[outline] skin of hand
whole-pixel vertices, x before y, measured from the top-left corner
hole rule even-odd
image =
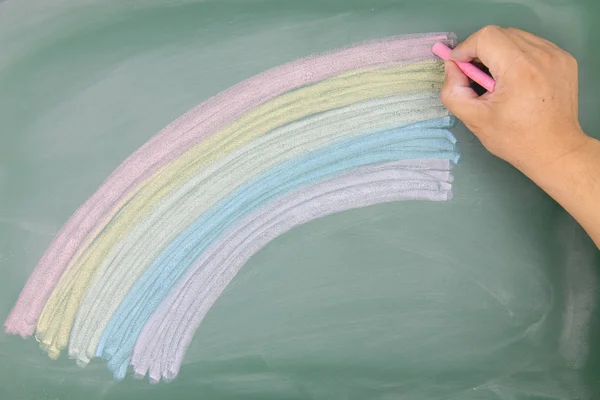
[[[469,85],[469,80],[453,61],[445,61],[446,78],[441,96],[443,104],[474,133],[491,153],[512,164],[536,183],[573,215],[600,248],[600,142],[586,135],[580,127],[578,119],[578,89],[577,62],[571,55],[554,44],[530,33],[514,28],[503,29],[497,26],[486,26],[472,35],[454,49],[451,56],[451,60],[466,62],[476,61],[486,65],[496,81],[496,91],[479,96]]]

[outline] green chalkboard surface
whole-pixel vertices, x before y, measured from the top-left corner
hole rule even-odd
[[[116,383],[99,359],[82,370],[64,356],[56,362],[45,357],[36,342],[0,333],[0,400],[17,399],[363,399],[560,400],[600,398],[599,253],[577,224],[541,190],[505,163],[491,156],[461,124],[455,129],[463,159],[455,169],[454,199],[449,203],[406,202],[386,204],[333,215],[299,227],[273,241],[249,261],[216,304],[196,334],[178,378],[169,384],[152,385],[132,378]],[[34,266],[60,227],[122,160],[173,119],[209,97],[263,70],[307,55],[369,39],[414,32],[455,31],[461,40],[484,24],[514,25],[543,36],[572,52],[580,62],[580,120],[587,133],[600,138],[600,59],[598,55],[600,4],[597,0],[144,0],[8,0],[0,3],[0,320],[6,317]]]

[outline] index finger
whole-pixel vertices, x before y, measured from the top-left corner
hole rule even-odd
[[[483,64],[487,66],[491,73],[496,78],[502,74],[508,67],[521,53],[520,49],[505,31],[505,30],[497,26],[489,25],[481,29],[470,36],[453,50],[451,56],[452,60],[464,62],[469,62],[475,59],[479,59]]]

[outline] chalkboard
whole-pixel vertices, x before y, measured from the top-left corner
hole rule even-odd
[[[454,200],[446,203],[410,202],[392,203],[336,214],[299,227],[273,241],[249,261],[216,304],[196,334],[177,380],[156,386],[130,378],[116,383],[98,359],[83,370],[65,357],[53,362],[40,351],[36,342],[0,333],[0,399],[242,398],[247,399],[365,399],[600,399],[600,315],[598,309],[598,251],[577,224],[555,203],[524,176],[489,154],[460,123],[454,130],[463,158],[454,171]],[[170,121],[217,92],[262,71],[300,57],[370,39],[412,32],[453,31],[462,39],[484,24],[515,25],[554,41],[578,57],[580,68],[580,118],[586,132],[599,138],[600,59],[597,50],[600,4],[595,0],[338,0],[72,1],[0,1],[0,311],[4,320],[36,263],[62,224],[120,162]]]

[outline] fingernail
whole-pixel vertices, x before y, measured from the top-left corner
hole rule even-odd
[[[459,60],[461,56],[461,54],[460,50],[456,49],[455,49],[451,52],[450,57],[451,59],[455,60]]]

